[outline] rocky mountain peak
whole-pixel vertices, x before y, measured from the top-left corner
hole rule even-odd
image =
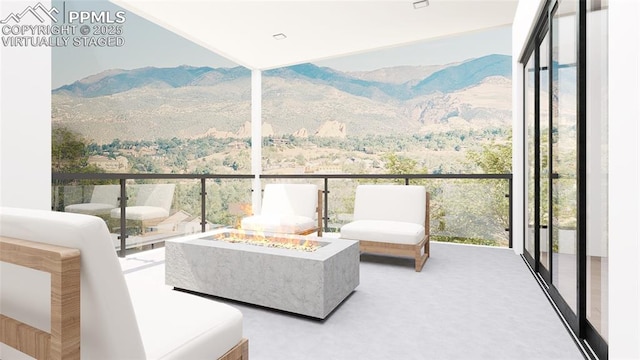
[[[315,136],[326,137],[333,137],[346,138],[346,124],[339,122],[335,120],[331,120],[323,123],[314,134]]]

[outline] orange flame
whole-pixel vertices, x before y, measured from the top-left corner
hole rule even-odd
[[[303,241],[299,236],[288,234],[281,234],[276,236],[268,235],[260,231],[250,231],[248,232],[242,229],[237,229],[219,235],[216,237],[220,240],[232,242],[237,242],[260,246],[281,248],[293,250],[312,251],[317,250],[320,246],[318,242],[312,240],[306,239]]]

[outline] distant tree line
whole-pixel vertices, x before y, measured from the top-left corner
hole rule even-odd
[[[204,173],[213,170],[212,164],[202,164],[190,170],[189,161],[228,151],[231,145],[235,148],[244,148],[248,151],[237,158],[225,158],[221,165],[234,172],[242,171],[246,172],[250,171],[250,138],[223,138],[207,137],[195,139],[182,139],[175,137],[169,139],[143,140],[125,140],[115,139],[109,143],[100,145],[86,140],[80,135],[62,127],[56,127],[52,134],[52,170],[60,172],[102,172],[95,166],[87,163],[88,156],[101,155],[114,159],[118,156],[124,156],[128,159],[131,173],[185,173],[189,172]],[[507,138],[510,133],[510,128],[493,127],[482,129],[458,129],[421,135],[417,134],[406,136],[394,134],[381,135],[349,136],[344,138],[311,136],[304,138],[294,136],[290,134],[264,137],[261,142],[264,148],[277,147],[297,148],[308,146],[369,154],[383,155],[389,153],[425,150],[466,152],[481,150],[483,144]],[[298,165],[304,165],[305,159],[300,155],[295,160]],[[442,167],[434,167],[431,171],[435,173],[442,172]]]
[[[511,129],[507,127],[490,127],[482,129],[457,129],[440,132],[429,133],[424,135],[416,134],[409,136],[394,134],[376,135],[370,134],[362,136],[328,137],[310,136],[306,138],[295,137],[291,134],[263,137],[263,147],[274,146],[285,146],[298,147],[307,144],[312,144],[319,147],[362,152],[372,154],[377,154],[389,152],[400,152],[416,146],[433,150],[448,150],[461,151],[465,149],[471,149],[478,150],[485,143],[497,140],[503,140],[510,135]]]
[[[410,157],[399,154],[409,148],[441,149],[454,150],[456,146],[465,146],[465,158],[483,173],[511,173],[511,143],[509,133],[504,129],[497,128],[481,130],[454,130],[446,132],[405,137],[397,135],[371,135],[362,137],[330,138],[316,137],[300,138],[289,135],[263,138],[263,146],[275,148],[281,146],[294,148],[311,145],[354,153],[377,154],[382,167],[388,174],[410,174],[433,173],[438,169],[428,169]],[[109,144],[99,145],[86,141],[82,136],[67,129],[55,127],[52,132],[52,172],[103,173],[100,168],[87,162],[90,155],[100,155],[112,157],[127,156],[132,172],[159,173],[168,166],[175,172],[186,172],[186,165],[188,161],[228,151],[230,145],[241,149],[219,159],[220,164],[231,171],[250,172],[250,139],[222,139],[210,137],[197,139],[160,139],[153,141],[132,141],[115,139]],[[505,245],[507,234],[504,230],[508,225],[508,199],[504,196],[508,190],[506,181],[484,180],[412,180],[412,184],[423,184],[432,195],[431,211],[432,217],[432,235],[438,240],[493,245]],[[245,181],[218,181],[208,184],[207,219],[212,222],[233,226],[239,215],[229,213],[230,204],[250,203],[250,183]],[[199,184],[183,183],[178,187],[173,207],[195,214],[199,213]],[[333,198],[330,204],[329,216],[333,219],[349,213],[353,195],[347,183],[332,185],[332,194],[342,194],[341,198]],[[204,173],[212,171],[205,163],[191,172]],[[305,157],[299,156],[294,159],[298,165],[304,165]],[[133,156],[143,149],[147,149],[148,156]],[[101,183],[92,179],[86,185]],[[84,185],[77,181],[71,185]]]

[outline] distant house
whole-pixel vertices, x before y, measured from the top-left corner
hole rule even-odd
[[[242,141],[234,141],[230,143],[227,146],[228,149],[248,149],[249,147],[247,143]]]
[[[97,155],[95,156],[90,156],[88,159],[88,163],[96,166],[108,172],[125,172],[129,170],[129,163],[127,158],[122,156],[118,156],[114,159],[110,158],[106,156]]]
[[[338,174],[343,173],[342,168],[342,166],[338,164],[326,164],[322,165],[314,165],[305,167],[304,173],[326,174]]]
[[[154,227],[155,231],[166,233],[176,232],[182,234],[189,234],[196,233],[201,231],[201,220],[199,216],[195,216],[188,213],[183,210],[179,210],[164,220]],[[205,230],[209,230],[216,227],[208,221],[206,221]]]

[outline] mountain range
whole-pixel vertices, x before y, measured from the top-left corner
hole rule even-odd
[[[356,96],[372,97],[374,93],[381,92],[392,98],[403,100],[439,91],[445,93],[466,88],[490,76],[511,77],[511,56],[493,54],[460,63],[435,72],[414,85],[409,81],[399,84],[357,78],[347,73],[308,63],[265,71],[263,75],[267,77],[279,77],[289,79],[303,79],[319,84],[327,85]],[[68,93],[82,97],[91,97],[111,95],[137,88],[147,86],[163,87],[210,86],[241,78],[250,78],[251,72],[243,67],[221,68],[180,66],[173,68],[163,68],[147,67],[128,71],[124,70],[110,70],[54,89],[53,93]]]
[[[341,135],[353,135],[424,132],[427,125],[446,122],[451,118],[460,118],[469,122],[505,123],[511,120],[511,56],[493,54],[457,63],[433,67],[401,66],[366,72],[345,72],[308,63],[264,71],[262,81],[262,117],[275,134],[315,134],[326,122],[338,122]],[[250,94],[251,71],[243,67],[225,68],[185,66],[170,68],[148,67],[130,70],[112,69],[52,90],[52,120],[54,124],[64,125],[99,143],[109,142],[113,139],[147,140],[165,137],[198,137],[213,133],[231,135],[238,132],[251,117]]]

